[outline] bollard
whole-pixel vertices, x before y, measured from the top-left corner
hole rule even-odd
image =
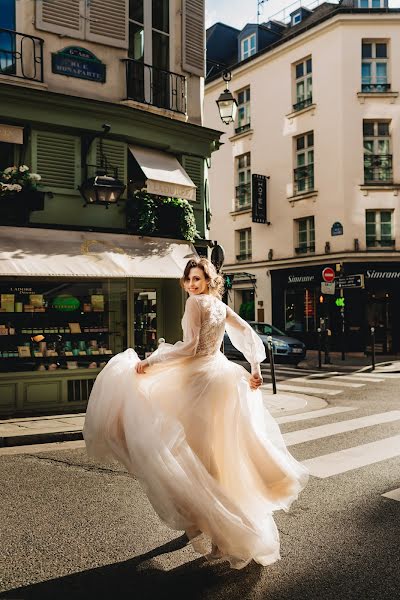
[[[372,370],[375,370],[375,328],[373,327],[372,326],[370,330],[371,334],[371,350],[372,366]]]
[[[317,329],[318,335],[318,368],[321,369],[322,367],[322,363],[321,344],[321,328],[319,328]]]
[[[273,350],[272,337],[268,335],[267,340],[267,345],[270,364],[271,377],[272,381],[273,394],[277,394],[276,381],[275,369],[274,360],[274,355]]]

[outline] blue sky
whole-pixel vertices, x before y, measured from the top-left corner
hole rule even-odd
[[[248,22],[257,23],[257,0],[206,0],[206,27],[210,26],[216,22],[220,21],[240,29]],[[262,22],[286,8],[287,14],[292,10],[296,9],[299,4],[299,0],[268,0],[263,4],[260,20]],[[313,5],[317,5],[317,0],[302,0],[303,6]],[[389,6],[393,8],[400,6],[400,0],[389,0]],[[337,2],[337,0],[331,0],[330,1]]]

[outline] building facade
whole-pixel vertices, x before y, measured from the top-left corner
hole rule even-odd
[[[243,40],[237,43],[237,63],[228,65],[232,75],[231,89],[238,103],[237,120],[227,127],[221,150],[212,159],[210,182],[213,198],[211,235],[217,235],[227,254],[225,269],[233,283],[229,301],[248,318],[269,322],[305,340],[309,347],[316,347],[319,326],[331,328],[333,348],[364,351],[370,346],[370,326],[375,326],[378,348],[383,352],[400,352],[400,323],[396,308],[400,297],[400,218],[398,196],[400,188],[400,115],[399,106],[400,72],[397,58],[400,48],[400,11],[383,2],[342,1],[338,4],[322,3],[312,10],[300,9],[292,13],[287,23],[272,21],[257,27],[279,32],[275,40],[260,48],[257,34],[253,54],[244,57]],[[222,90],[222,79],[215,71],[224,68],[222,54],[214,63],[208,54],[210,76],[206,86],[205,103],[206,124],[212,128],[218,125],[218,113],[215,102]],[[266,195],[261,189],[261,202],[266,201],[266,213],[261,220],[257,218],[257,181],[266,177]],[[325,285],[322,273],[327,266],[334,270],[336,284]]]
[[[219,132],[203,127],[204,34],[204,2],[196,0],[135,1],[121,0],[3,0],[0,13],[0,361],[0,414],[80,410],[84,408],[97,373],[112,355],[132,345],[142,357],[156,348],[159,336],[173,342],[180,337],[180,321],[184,298],[177,281],[189,257],[205,251],[208,244],[209,207],[207,161],[218,146]]]

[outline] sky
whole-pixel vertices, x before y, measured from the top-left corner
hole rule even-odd
[[[206,28],[210,27],[214,23],[219,21],[237,28],[242,29],[245,24],[249,22],[257,23],[257,0],[206,0]],[[287,15],[299,6],[299,0],[267,0],[261,8],[260,23],[275,15],[285,9]],[[400,0],[389,0],[389,5],[391,8],[400,7]],[[302,4],[306,6],[312,5],[317,6],[317,0],[303,0]],[[337,0],[331,0],[330,1],[337,2]]]

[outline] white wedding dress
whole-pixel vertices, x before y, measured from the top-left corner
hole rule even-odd
[[[264,566],[279,559],[279,535],[272,515],[274,510],[287,509],[307,482],[308,472],[288,452],[277,424],[265,407],[260,390],[252,391],[249,386],[249,373],[242,367],[227,360],[220,350],[225,328],[233,343],[251,364],[253,372],[259,371],[259,363],[265,359],[265,349],[261,341],[248,324],[213,295],[193,295],[188,298],[182,324],[185,340],[172,345],[164,343],[151,355],[145,374],[137,374],[134,367],[140,358],[132,348],[112,358],[98,376],[89,400],[84,429],[84,437],[89,455],[98,458],[112,457],[120,461],[141,483],[151,503],[161,519],[173,529],[186,531],[196,551],[207,554],[205,540],[211,541],[234,568],[242,568],[253,559]]]

